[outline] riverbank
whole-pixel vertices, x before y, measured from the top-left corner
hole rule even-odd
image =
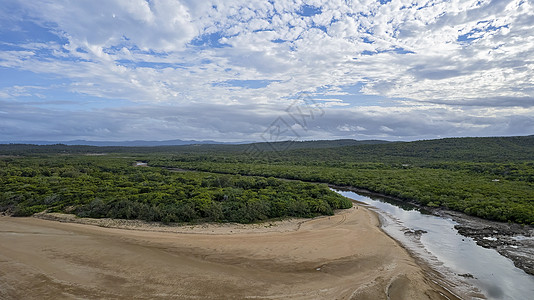
[[[214,224],[176,227],[141,224],[123,224],[124,228],[113,228],[74,223],[67,219],[61,222],[32,218],[0,217],[0,283],[0,298],[54,299],[58,298],[113,299],[139,298],[144,299],[172,298],[233,299],[253,298],[262,299],[458,299],[453,294],[436,283],[435,275],[423,270],[405,249],[381,230],[378,216],[373,212],[358,205],[330,217],[322,217],[309,220],[300,219],[252,225],[230,224]]]
[[[480,246],[498,251],[503,256],[510,259],[516,267],[521,269],[529,274],[534,275],[534,226],[524,226],[517,224],[491,221],[467,215],[460,212],[439,208],[434,208],[423,206],[416,202],[410,201],[364,189],[347,186],[341,186],[328,184],[329,187],[336,189],[351,191],[372,197],[379,197],[412,205],[424,210],[435,215],[452,219],[459,224],[455,226],[459,233],[474,240]],[[162,167],[165,169],[175,172],[194,172],[197,170],[178,168]],[[227,174],[227,172],[223,172],[209,171],[214,173]],[[292,179],[278,178],[279,179],[293,181]],[[323,183],[321,182],[310,182],[313,183]]]
[[[465,236],[473,238],[477,244],[483,247],[497,250],[502,255],[512,260],[515,266],[521,269],[530,275],[534,275],[534,228],[531,226],[527,226],[511,223],[495,222],[469,216],[453,211],[443,210],[435,213],[451,218],[459,224],[455,226],[459,233]]]
[[[472,238],[480,246],[498,251],[502,255],[510,259],[516,267],[521,269],[529,274],[534,275],[534,227],[532,226],[492,221],[470,216],[463,213],[441,208],[434,208],[424,207],[417,203],[363,189],[348,187],[329,185],[332,188],[343,190],[351,191],[372,197],[378,197],[395,201],[401,203],[406,203],[420,208],[435,215],[452,219],[459,224],[454,227],[461,235]]]

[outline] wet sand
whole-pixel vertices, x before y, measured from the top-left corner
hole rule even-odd
[[[210,299],[457,299],[445,289],[434,283],[432,277],[396,242],[380,230],[378,217],[375,213],[362,207],[354,207],[332,216],[303,221],[303,219],[256,225],[205,225],[193,227],[144,227],[139,223],[129,229],[100,227],[92,225],[60,222],[33,218],[0,217],[0,299]]]

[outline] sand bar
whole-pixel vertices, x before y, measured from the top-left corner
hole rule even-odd
[[[377,215],[364,207],[354,207],[330,217],[323,217],[305,221],[301,219],[256,225],[202,225],[194,227],[140,228],[106,228],[92,225],[60,222],[33,218],[0,217],[0,299],[246,299],[457,299],[445,289],[434,283],[432,277],[396,242],[380,230]]]

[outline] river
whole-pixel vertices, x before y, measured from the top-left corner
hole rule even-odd
[[[429,214],[418,208],[405,203],[378,197],[368,197],[349,191],[333,190],[344,196],[366,204],[375,209],[381,216],[383,230],[402,244],[418,257],[422,258],[434,269],[453,282],[459,283],[455,288],[467,294],[476,295],[474,291],[469,291],[467,286],[474,286],[489,299],[534,299],[534,277],[515,267],[511,260],[501,255],[496,251],[478,246],[473,239],[460,235],[454,227],[457,223],[450,219]],[[480,298],[473,295],[474,300]]]

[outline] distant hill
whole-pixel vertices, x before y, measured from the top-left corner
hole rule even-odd
[[[342,139],[337,140],[322,140],[300,141],[292,141],[270,142],[264,142],[247,144],[241,146],[245,146],[249,149],[251,146],[263,151],[287,151],[301,149],[315,149],[334,148],[350,146],[367,145],[383,144],[390,143],[389,141],[379,140],[364,140]]]
[[[431,140],[423,140],[411,142],[396,142],[372,144],[363,144],[327,149],[319,151],[312,149],[300,149],[284,153],[283,157],[305,158],[309,160],[367,162],[396,162],[407,163],[441,161],[488,162],[495,162],[530,161],[534,160],[534,136],[519,136],[515,137],[482,137],[450,138]]]
[[[98,147],[113,146],[136,147],[168,146],[188,145],[197,144],[239,144],[237,143],[227,143],[208,140],[209,141],[184,140],[176,139],[174,140],[152,141],[137,140],[131,141],[92,141],[82,140],[60,141],[22,141],[4,142],[0,142],[0,144],[19,144],[42,145],[54,145],[58,144],[67,145],[100,146]]]
[[[20,141],[4,142],[0,141],[0,144],[14,144],[37,145],[57,145],[80,146],[115,147],[150,147],[165,146],[206,145],[254,145],[264,150],[269,150],[278,149],[289,150],[307,148],[329,148],[365,144],[374,144],[389,143],[388,141],[378,140],[356,140],[350,139],[328,140],[293,141],[267,142],[221,142],[209,140],[202,141],[192,140],[183,140],[177,139],[175,140],[151,141],[138,140],[130,141],[94,141],[82,140],[60,141]]]
[[[376,162],[407,163],[455,161],[472,162],[501,162],[534,161],[534,136],[519,136],[517,137],[487,137],[465,138],[450,138],[409,142],[392,142],[377,140],[366,140],[360,141],[348,139],[337,140],[291,141],[268,143],[234,144],[218,144],[206,142],[186,141],[181,142],[193,144],[151,146],[149,142],[134,141],[130,142],[121,142],[116,145],[67,145],[63,144],[47,145],[12,144],[0,145],[0,154],[6,155],[52,153],[129,153],[148,154],[155,153],[196,154],[203,155],[210,160],[223,155],[231,155],[242,160],[254,159],[258,161],[268,162],[273,161],[287,161],[304,163],[308,161],[325,162]],[[178,144],[178,140],[165,142]]]
[[[276,152],[303,149],[322,149],[361,145],[390,143],[386,141],[374,140],[368,140],[360,141],[348,139],[341,140],[294,141],[289,141],[266,143],[268,142],[258,143],[242,144],[222,143],[207,141],[183,141],[179,140],[154,142],[148,141],[112,142],[103,142],[75,141],[56,143],[48,142],[36,142],[10,143],[0,144],[0,154],[41,153],[122,153],[166,153],[170,152],[193,153],[241,153],[251,151]]]

